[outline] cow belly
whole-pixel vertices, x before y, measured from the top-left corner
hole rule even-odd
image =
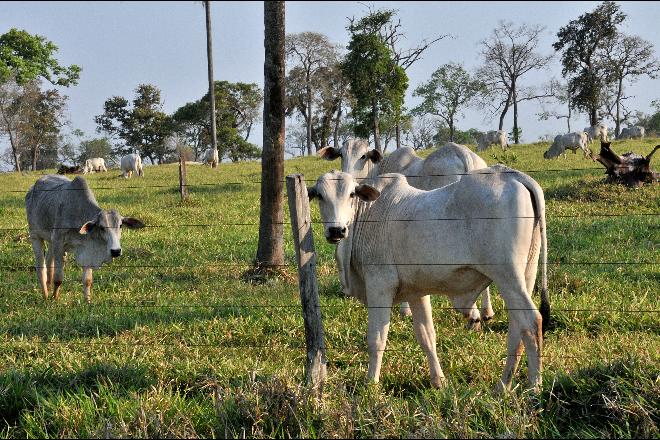
[[[396,298],[404,301],[407,297],[431,294],[440,294],[448,296],[461,295],[471,293],[477,294],[490,284],[491,280],[475,269],[459,265],[453,266],[399,266],[398,271],[400,278],[399,291]]]

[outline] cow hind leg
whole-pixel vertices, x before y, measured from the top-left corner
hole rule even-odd
[[[428,295],[410,301],[410,307],[412,311],[414,329],[416,338],[426,355],[429,366],[431,383],[433,387],[439,388],[446,384],[446,380],[437,358],[436,341],[436,336],[432,316],[430,296]]]
[[[509,323],[509,330],[507,346],[507,358],[500,386],[504,389],[509,389],[522,352],[521,340],[527,354],[529,386],[537,392],[540,388],[541,382],[542,360],[541,356],[542,346],[542,321],[541,316],[526,289],[526,281],[524,276],[508,276],[496,283],[500,286],[503,298],[508,311]]]
[[[64,252],[63,247],[59,241],[60,240],[53,240],[51,246],[53,254],[54,262],[54,278],[53,276],[54,286],[53,296],[56,300],[59,298],[61,286],[63,281],[64,275]]]
[[[52,246],[49,246],[46,257],[47,275],[47,279],[48,287],[51,288],[53,287],[54,277],[54,255],[52,251]]]
[[[408,302],[402,302],[400,305],[400,317],[403,318],[407,317],[412,316],[412,312],[410,306]]]
[[[35,257],[35,268],[39,285],[42,295],[44,299],[48,299],[48,290],[47,273],[44,256],[44,244],[43,240],[34,237],[31,241],[33,250]]]
[[[481,321],[487,321],[491,320],[494,316],[494,312],[492,308],[490,293],[489,287],[486,287],[482,293],[481,317]]]
[[[455,310],[463,314],[467,321],[466,326],[469,329],[476,331],[481,331],[481,316],[476,306],[475,301],[478,295],[478,292],[471,293],[458,295],[453,295],[449,298]]]

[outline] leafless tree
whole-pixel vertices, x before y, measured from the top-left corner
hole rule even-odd
[[[558,119],[556,120],[566,119],[567,127],[567,133],[571,133],[571,120],[573,108],[572,107],[570,97],[570,91],[568,83],[561,83],[553,78],[550,82],[549,88],[551,91],[552,98],[561,105],[564,110],[553,109],[549,110],[546,107],[546,102],[543,100],[541,104],[542,108],[542,112],[538,113],[539,120],[547,120],[551,118]]]
[[[498,26],[487,39],[481,41],[481,53],[483,60],[483,65],[478,72],[480,79],[486,83],[490,91],[487,98],[494,113],[500,112],[499,129],[503,129],[504,119],[509,109],[513,105],[513,130],[515,143],[519,143],[518,112],[518,102],[546,97],[544,93],[539,95],[527,89],[526,93],[521,94],[521,78],[530,71],[544,68],[552,60],[552,55],[542,55],[536,52],[539,42],[539,37],[545,29],[543,26],[523,24],[515,28],[513,23],[501,21]]]
[[[322,69],[338,63],[338,57],[336,48],[328,39],[325,35],[314,32],[302,32],[302,33],[286,35],[286,52],[287,58],[293,60],[295,66],[299,68],[300,81],[304,91],[301,101],[301,105],[304,111],[303,115],[305,122],[307,133],[307,145],[308,154],[312,155],[312,129],[313,97],[315,92],[319,86],[316,74]]]
[[[262,170],[259,239],[255,264],[257,268],[274,268],[284,264],[283,233],[283,193],[284,171],[285,113],[285,1],[264,1],[264,43],[265,51],[264,74],[263,142],[261,166]]]
[[[433,146],[433,138],[437,130],[437,123],[426,117],[419,118],[415,118],[410,129],[407,134],[407,140],[411,143],[414,150],[420,150],[429,148]]]
[[[637,36],[630,36],[618,33],[616,38],[607,42],[603,49],[604,53],[603,59],[608,72],[608,86],[605,91],[604,102],[604,113],[610,117],[615,123],[615,135],[619,135],[622,121],[626,119],[631,115],[623,105],[623,101],[628,98],[624,94],[624,88],[626,84],[632,84],[642,76],[648,76],[652,78],[657,78],[660,67],[658,59],[654,57],[654,51],[653,44]]]

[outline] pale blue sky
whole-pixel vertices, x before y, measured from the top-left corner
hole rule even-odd
[[[204,13],[201,2],[0,2],[0,34],[14,27],[45,36],[59,47],[58,59],[65,64],[78,64],[83,68],[79,85],[68,89],[71,126],[95,136],[94,116],[101,113],[103,102],[112,95],[120,95],[130,99],[138,83],[152,83],[161,88],[165,111],[170,113],[187,102],[199,99],[207,90]],[[558,29],[583,13],[594,9],[600,2],[371,2],[374,6],[397,9],[408,42],[411,46],[423,39],[442,34],[452,34],[454,38],[441,40],[425,53],[424,58],[408,70],[410,85],[405,105],[410,108],[416,104],[411,91],[443,63],[460,62],[470,69],[479,65],[478,42],[488,36],[499,20],[545,25],[546,29],[539,50],[549,55]],[[257,83],[263,87],[263,2],[212,2],[213,42],[216,79]],[[347,17],[362,16],[366,9],[365,4],[356,2],[290,2],[286,3],[286,33],[313,31],[324,33],[333,41],[345,47],[348,42]],[[629,15],[623,31],[647,39],[660,49],[660,33],[657,28],[660,17],[660,4],[656,2],[620,2],[623,11]],[[533,141],[543,134],[553,134],[565,131],[564,121],[538,121],[539,104],[524,104],[519,109],[524,141]],[[660,98],[660,80],[643,79],[628,89],[636,98],[630,102],[634,108],[648,112],[651,100]],[[469,109],[458,123],[459,128],[496,129],[497,118],[484,122],[484,112]],[[532,85],[560,75],[559,63],[556,59],[551,68],[525,78],[525,84]],[[250,141],[261,146],[261,126],[252,132]],[[573,120],[574,128],[586,127],[586,118],[581,115]],[[510,130],[512,123],[509,114],[504,127]],[[0,150],[6,146],[0,139]]]

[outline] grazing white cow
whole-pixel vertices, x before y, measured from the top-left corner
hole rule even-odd
[[[641,126],[634,126],[628,127],[622,129],[617,139],[630,139],[639,137],[641,139],[645,137],[645,128]]]
[[[103,158],[93,158],[86,160],[83,169],[83,174],[87,174],[93,172],[108,172]]]
[[[483,151],[489,148],[492,144],[498,145],[504,150],[508,148],[508,142],[507,133],[503,130],[499,130],[495,131],[489,131],[481,134],[477,140],[477,151]]]
[[[218,150],[216,149],[210,148],[205,151],[205,152],[203,156],[202,161],[204,164],[208,164],[212,166],[214,168],[218,166],[219,160]]]
[[[465,312],[484,288],[494,281],[499,287],[508,311],[509,323],[506,363],[500,385],[504,389],[509,389],[524,346],[527,353],[530,386],[538,390],[541,383],[542,357],[542,330],[549,318],[550,307],[547,296],[547,252],[544,195],[539,185],[529,176],[500,165],[488,168],[489,174],[473,172],[454,183],[431,191],[424,191],[411,187],[402,174],[384,174],[371,181],[372,185],[358,184],[350,174],[334,171],[322,175],[308,191],[309,199],[318,198],[326,240],[339,245],[336,254],[337,264],[343,267],[343,286],[346,293],[359,299],[368,309],[368,322],[369,380],[378,383],[382,358],[386,345],[392,303],[408,301],[412,309],[415,334],[428,359],[432,386],[440,387],[446,381],[436,355],[435,334],[429,293],[447,295],[456,309]],[[530,297],[536,279],[539,255],[541,255],[542,289],[541,314]]]
[[[587,133],[587,137],[588,143],[592,143],[594,139],[598,139],[603,142],[608,142],[608,127],[603,123],[599,123],[598,125],[589,127],[585,127],[584,132]]]
[[[375,149],[370,150],[368,141],[364,139],[348,139],[341,148],[327,147],[319,150],[318,154],[322,159],[331,160],[341,158],[342,171],[350,174],[355,178],[362,179],[388,173],[400,173],[405,175],[410,185],[418,189],[431,190],[455,182],[468,172],[488,167],[486,162],[465,146],[454,143],[448,143],[435,151],[425,159],[418,156],[412,148],[408,147],[399,148],[385,158]],[[490,320],[494,315],[492,308],[488,286],[483,292],[481,314],[474,305],[468,320],[468,327],[479,330],[481,320]],[[408,316],[412,313],[406,302],[402,302],[400,309],[402,316]]]
[[[133,153],[134,154],[129,154],[122,157],[120,163],[122,173],[125,178],[130,178],[134,171],[138,176],[143,177],[143,168],[141,159],[139,154]]]
[[[555,158],[562,154],[563,154],[566,159],[566,149],[569,149],[576,153],[578,148],[582,150],[585,158],[590,157],[591,153],[587,145],[588,141],[586,132],[574,132],[572,133],[557,135],[549,149],[544,153],[543,157],[547,159]]]
[[[121,232],[120,227],[133,228],[141,228],[145,225],[139,220],[122,216],[115,210],[104,210],[100,208],[93,194],[84,178],[79,176],[72,181],[61,175],[47,175],[37,180],[27,193],[25,199],[30,238],[35,256],[35,266],[39,283],[44,299],[48,299],[48,289],[54,285],[53,298],[58,299],[63,278],[64,260],[65,252],[73,251],[77,263],[83,267],[83,295],[87,302],[91,302],[92,270],[120,256],[122,251],[120,242]],[[44,242],[48,242],[48,251],[44,261]]]

